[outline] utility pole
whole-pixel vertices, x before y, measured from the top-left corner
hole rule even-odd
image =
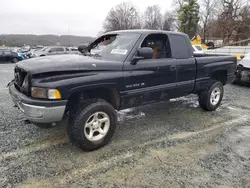
[[[69,48],[71,45],[71,40],[70,27],[70,23],[69,25],[68,31],[69,35]]]

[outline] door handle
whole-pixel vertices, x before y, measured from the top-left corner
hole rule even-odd
[[[176,70],[176,66],[174,65],[169,67],[170,71],[175,71]]]

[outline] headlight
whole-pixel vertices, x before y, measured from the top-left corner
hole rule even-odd
[[[28,89],[28,75],[26,75],[23,82],[22,86],[24,89]]]
[[[61,99],[61,95],[59,91],[56,89],[48,89],[44,88],[32,87],[31,90],[31,96],[35,98],[48,99]]]

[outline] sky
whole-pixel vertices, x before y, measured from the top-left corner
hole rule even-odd
[[[45,34],[68,35],[68,34],[82,36],[91,36],[95,37],[102,30],[102,26],[106,16],[110,9],[116,5],[123,2],[129,2],[125,0],[0,0],[0,34]],[[143,13],[147,6],[158,4],[162,10],[162,14],[166,10],[172,10],[172,0],[129,0],[132,4],[136,5],[139,11]]]

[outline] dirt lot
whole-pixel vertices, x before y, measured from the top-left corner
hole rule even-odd
[[[93,152],[83,152],[69,142],[63,123],[49,130],[42,130],[30,124],[25,124],[24,117],[13,105],[5,87],[8,82],[13,76],[13,64],[0,64],[0,183],[0,187],[103,187],[182,187],[250,187],[250,102],[249,98],[250,88],[242,86],[229,85],[225,89],[225,95],[222,106],[216,112],[204,112],[199,108],[196,96],[191,96],[174,99],[169,102],[145,106],[126,110],[119,112],[119,124],[112,142],[103,148]]]

